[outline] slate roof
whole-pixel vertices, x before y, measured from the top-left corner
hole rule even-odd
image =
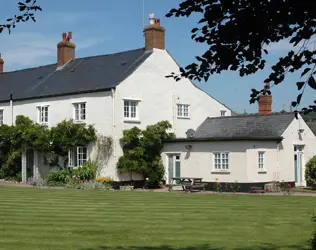
[[[174,139],[171,141],[221,141],[244,140],[275,140],[277,141],[282,140],[282,134],[289,125],[295,118],[293,113],[277,113],[279,114],[263,115],[256,114],[252,115],[242,115],[222,117],[208,118],[198,127],[193,138],[180,138]]]
[[[134,50],[113,54],[82,58],[76,59],[65,65],[63,69],[57,70],[57,64],[48,65],[34,68],[10,72],[5,72],[0,74],[0,102],[5,102],[10,100],[10,94],[12,94],[13,100],[21,100],[73,94],[92,92],[107,90],[115,87],[132,73],[149,57],[152,52],[142,48]]]

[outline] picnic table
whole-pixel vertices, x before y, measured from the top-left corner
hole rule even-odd
[[[172,179],[172,183],[169,184],[169,191],[171,191],[172,186],[182,186],[183,191],[190,192],[193,190],[201,190],[205,191],[205,183],[202,183],[202,179],[204,178],[196,177],[174,177],[170,179]]]

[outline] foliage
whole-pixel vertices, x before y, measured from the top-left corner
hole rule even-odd
[[[54,166],[58,166],[58,157],[65,157],[65,163],[68,155],[68,149],[77,146],[86,145],[96,139],[96,131],[92,125],[87,126],[80,124],[76,124],[71,120],[65,120],[50,129],[42,126],[32,121],[27,117],[17,115],[15,125],[10,126],[6,125],[0,125],[0,178],[4,178],[17,176],[21,170],[21,161],[22,151],[26,149],[33,149],[44,154],[49,161],[47,165]]]
[[[56,170],[50,171],[46,177],[45,178],[45,183],[49,186],[62,186],[66,184],[70,181],[71,177],[71,170],[69,169],[64,169],[62,170]]]
[[[97,167],[96,163],[95,163],[91,161],[88,161],[84,163],[83,166],[72,170],[71,172],[73,176],[75,176],[80,180],[94,180],[96,177]]]
[[[22,13],[19,15],[14,15],[13,17],[9,18],[6,20],[7,24],[0,24],[0,32],[1,34],[4,29],[7,29],[9,33],[11,33],[11,29],[16,27],[16,24],[20,22],[24,22],[29,21],[30,18],[33,22],[37,22],[34,16],[34,12],[38,11],[42,11],[41,7],[37,5],[36,4],[36,0],[22,0],[18,2],[18,6],[19,10]]]
[[[97,164],[99,167],[97,171],[97,176],[101,175],[100,174],[101,166],[106,166],[113,152],[113,138],[98,134],[96,142],[96,147],[97,153],[96,160]]]
[[[168,121],[161,121],[154,125],[147,126],[146,130],[141,130],[136,127],[123,131],[123,136],[120,141],[123,148],[123,156],[118,159],[117,170],[119,174],[124,173],[136,172],[137,173],[143,174],[144,178],[149,178],[148,183],[150,187],[158,186],[163,178],[164,172],[164,168],[162,163],[160,154],[163,147],[163,141],[166,139],[173,138],[175,134],[166,131],[172,127]]]
[[[276,190],[278,192],[282,191],[284,194],[285,195],[290,195],[294,194],[294,185],[293,187],[290,183],[283,181],[285,180],[280,181],[282,182],[276,181],[271,182],[273,183],[273,190]]]
[[[305,176],[306,182],[308,187],[310,187],[314,190],[316,190],[316,156],[313,156],[308,162],[305,167]]]
[[[211,74],[219,74],[226,70],[239,71],[240,76],[253,74],[260,70],[264,69],[266,63],[265,56],[268,52],[270,44],[282,41],[288,42],[293,48],[272,67],[272,72],[263,82],[273,82],[275,86],[284,81],[287,73],[301,72],[301,79],[296,84],[300,93],[292,104],[293,107],[299,107],[306,85],[316,90],[316,82],[314,76],[316,72],[316,51],[314,45],[316,41],[312,40],[316,33],[316,20],[315,3],[311,1],[288,0],[280,1],[263,1],[243,0],[227,1],[221,0],[217,1],[201,0],[184,0],[177,9],[173,9],[165,16],[170,17],[189,16],[196,13],[201,13],[202,17],[199,22],[199,26],[192,29],[192,39],[199,43],[204,43],[209,46],[207,51],[201,56],[196,56],[197,62],[180,69],[180,75],[173,73],[166,77],[172,77],[177,81],[184,77],[195,80],[208,80]],[[252,89],[250,104],[258,100],[259,94],[264,93],[264,89],[258,90]],[[316,110],[316,105],[314,104],[301,110],[305,113]],[[269,89],[266,94],[271,94]]]

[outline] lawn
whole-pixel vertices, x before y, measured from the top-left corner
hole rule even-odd
[[[80,250],[150,250],[219,250],[230,249],[241,250],[308,249],[308,242],[312,229],[311,215],[315,210],[316,201],[315,197],[308,197],[249,195],[219,195],[140,192],[123,192],[84,190],[70,190],[18,188],[0,186],[0,249],[39,250],[51,249]]]

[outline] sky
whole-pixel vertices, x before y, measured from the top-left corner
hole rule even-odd
[[[161,24],[166,30],[166,48],[182,67],[195,61],[195,57],[203,54],[208,46],[191,41],[191,29],[195,27],[201,16],[197,14],[187,18],[165,18],[169,10],[178,6],[181,0],[69,0],[37,0],[37,4],[41,6],[44,11],[35,13],[37,22],[19,23],[10,35],[6,32],[0,34],[0,52],[5,62],[5,71],[10,71],[50,64],[57,62],[57,52],[56,45],[61,39],[62,32],[73,31],[73,41],[76,45],[76,58],[120,52],[144,47],[143,27],[149,23],[148,17],[151,12],[161,19]],[[263,82],[269,74],[272,66],[280,56],[284,56],[292,46],[287,41],[269,46],[269,55],[266,56],[267,64],[265,69],[249,76],[240,77],[237,72],[226,71],[216,75],[212,75],[207,82],[197,82],[196,84],[209,94],[236,112],[242,113],[245,111],[249,113],[257,112],[259,104],[249,104],[251,88],[260,89],[264,86]],[[299,93],[295,84],[300,74],[289,74],[283,83],[271,88],[273,99],[273,111],[289,110],[290,104]],[[0,24],[4,23],[6,19],[18,13],[17,4],[19,0],[0,0]],[[316,92],[307,86],[300,107],[308,106],[314,101]]]

